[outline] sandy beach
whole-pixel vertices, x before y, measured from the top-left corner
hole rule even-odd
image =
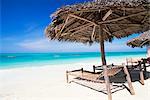
[[[150,62],[150,13],[149,15],[150,7],[150,0],[35,0],[11,0],[2,0],[1,5],[1,16],[2,20],[0,26],[0,100],[150,100],[150,66],[146,69],[145,65]]]
[[[67,70],[77,69],[83,67],[88,70],[92,70],[92,65],[97,62],[90,62],[88,63],[75,63],[71,64],[55,65],[50,65],[39,67],[24,68],[20,68],[6,69],[0,70],[0,100],[107,100],[107,95],[101,92],[96,91],[72,82],[71,84],[66,83],[66,79],[65,72]],[[132,96],[126,88],[118,91],[112,94],[112,96],[113,100],[128,100],[126,99],[135,100],[148,100],[149,97],[150,99],[150,79],[146,79],[148,80],[145,80],[145,85],[141,85],[138,81],[133,82],[133,86],[136,94]],[[100,86],[101,84],[92,83],[88,83],[92,86]],[[149,73],[150,72],[150,68],[148,68]],[[127,83],[124,84],[127,86]]]

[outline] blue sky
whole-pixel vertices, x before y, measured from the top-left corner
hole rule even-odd
[[[91,46],[86,45],[79,43],[57,42],[59,41],[50,41],[45,37],[44,32],[45,27],[51,22],[50,15],[52,13],[59,7],[69,4],[75,4],[73,3],[83,2],[83,0],[6,0],[1,0],[1,16],[0,33],[1,31],[0,38],[0,52],[5,53],[10,53],[31,52],[95,52],[99,51],[99,44],[94,44]],[[118,40],[116,39],[111,43],[105,43],[106,47],[106,51],[110,51],[108,52],[115,51],[146,51],[146,49],[144,48],[134,48],[134,49],[127,46],[126,47],[126,42],[134,37],[139,36],[137,35],[132,35],[132,36]],[[88,1],[86,0],[84,0],[84,1]]]

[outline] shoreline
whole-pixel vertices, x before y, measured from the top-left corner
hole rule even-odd
[[[8,64],[4,62],[2,62],[0,66],[0,70],[7,69],[19,68],[30,67],[38,67],[50,65],[53,66],[58,65],[58,66],[62,64],[70,64],[81,63],[85,63],[94,62],[93,65],[98,64],[96,65],[101,65],[101,60],[100,56],[98,57],[88,57],[84,58],[86,57],[81,58],[83,57],[79,58],[65,59],[61,60],[63,59],[53,60],[46,60],[38,61],[34,60],[36,61],[24,62],[26,61],[22,62],[14,62],[10,63],[10,61]],[[117,64],[121,64],[126,62],[126,58],[143,58],[141,57],[145,58],[147,56],[144,54],[140,54],[136,55],[129,55],[125,56],[119,55],[115,56],[114,54],[114,56],[110,56],[106,57],[106,59],[108,62],[108,64],[116,63]],[[119,62],[117,61],[119,58]]]

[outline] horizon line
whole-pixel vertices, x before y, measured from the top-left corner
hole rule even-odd
[[[0,52],[0,54],[4,54],[9,53],[7,54],[12,53],[35,53],[33,54],[40,53],[100,53],[102,52],[94,51],[96,52],[92,52],[88,51],[90,52],[86,51],[84,52]],[[136,52],[143,53],[145,52],[146,54],[146,51],[113,51],[111,52],[109,51],[104,53],[115,53],[119,52],[117,53],[122,52],[133,52],[133,53],[135,52],[138,53]]]

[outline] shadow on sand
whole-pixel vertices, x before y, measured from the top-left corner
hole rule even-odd
[[[127,83],[124,72],[122,71],[119,72],[119,73],[114,76],[110,77],[109,77],[111,85],[111,89],[112,93],[114,93],[118,91],[120,91],[124,89],[128,90],[130,94],[130,91],[128,87],[128,86],[125,85],[126,81]],[[86,87],[95,91],[100,92],[106,94],[107,94],[106,88],[104,87],[106,87],[104,83],[99,83],[93,82],[89,80],[85,80],[84,78],[84,80],[80,78],[74,78],[76,79],[70,82],[73,82],[82,86]],[[130,71],[129,72],[131,77],[132,83],[135,82],[140,82],[140,71],[134,70]],[[143,74],[145,74],[145,80],[149,79],[150,77],[150,72],[148,71],[147,71]],[[100,77],[100,80],[104,80],[103,76],[101,79]]]

